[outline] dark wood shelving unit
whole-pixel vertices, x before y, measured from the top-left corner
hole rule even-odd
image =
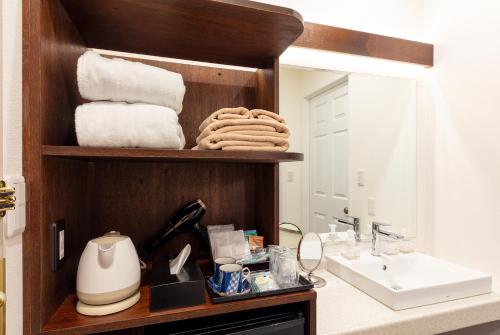
[[[60,0],[64,6],[88,47],[131,52],[150,55],[260,68],[267,67],[274,57],[278,57],[303,31],[303,23],[301,15],[291,9],[245,0],[154,0],[142,1],[120,0],[87,0],[83,1]]]
[[[149,311],[149,290],[147,286],[141,286],[141,298],[140,302],[131,308],[118,314],[99,317],[89,317],[78,314],[73,306],[76,304],[77,299],[75,295],[69,295],[64,301],[43,329],[42,334],[55,334],[59,335],[81,333],[93,333],[138,327],[155,324],[183,320],[188,318],[201,317],[279,305],[302,303],[306,305],[315,304],[316,293],[312,291],[271,296],[229,303],[212,304],[207,292],[205,292],[205,304],[196,306],[161,311],[153,313]]]
[[[296,161],[303,161],[303,153],[285,152],[253,151],[248,152],[240,151],[200,150],[188,150],[143,149],[129,148],[96,148],[73,146],[50,146],[46,145],[42,147],[42,154],[48,157],[52,156],[55,157],[72,158],[86,160],[129,160],[152,161],[170,161],[185,162],[189,161],[198,162],[218,162],[251,163],[274,163]]]
[[[201,223],[205,225],[231,223],[238,229],[256,229],[268,245],[279,243],[279,162],[303,160],[303,154],[288,152],[252,152],[192,151],[201,121],[218,108],[241,106],[266,109],[278,113],[278,57],[303,31],[302,17],[292,10],[243,0],[23,0],[23,170],[27,183],[27,226],[24,236],[23,260],[24,264],[24,334],[79,334],[111,331],[115,334],[143,334],[147,325],[279,305],[300,305],[306,318],[306,334],[315,335],[315,291],[310,291],[214,305],[207,300],[204,305],[153,313],[149,312],[149,291],[147,285],[141,288],[142,297],[139,303],[126,311],[103,317],[86,317],[76,313],[75,286],[79,258],[88,240],[112,230],[120,231],[139,246],[161,228],[169,217],[189,200],[202,199],[208,209]],[[247,69],[202,65],[163,60],[133,59],[182,74],[186,88],[182,112],[178,117],[186,138],[186,150],[169,150],[114,148],[85,148],[77,146],[73,115],[77,106],[85,102],[78,92],[76,73],[77,59],[89,48],[95,48],[221,64],[251,67]],[[50,224],[59,219],[65,219],[65,263],[54,273],[51,267],[52,245]],[[209,256],[198,240],[188,234],[181,234],[161,248],[160,253],[176,253],[187,243],[191,243],[193,255],[200,260]]]

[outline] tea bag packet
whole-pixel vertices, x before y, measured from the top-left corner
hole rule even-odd
[[[216,246],[215,252],[214,255],[214,259],[222,257],[232,257],[233,253],[233,250],[231,245],[229,244],[222,244],[224,245],[220,245]]]
[[[248,257],[250,254],[250,250],[249,245],[244,236],[244,234],[243,230],[239,230],[237,231],[231,232],[231,237],[230,237],[232,244],[232,257],[238,260],[241,259]]]
[[[255,230],[244,230],[244,235],[246,240],[248,241],[251,236],[257,236],[257,231]]]
[[[215,259],[221,257],[231,257],[237,259],[246,258],[250,253],[250,251],[247,240],[246,242],[244,236],[242,229],[237,231],[223,231],[213,232],[210,239],[212,247],[212,255]]]
[[[208,225],[207,227],[207,231],[210,233],[214,232],[229,231],[234,231],[234,226],[233,224],[230,224],[226,225]]]
[[[248,236],[248,240],[250,249],[251,251],[263,249],[264,245],[264,240],[263,236]]]
[[[231,257],[232,251],[230,243],[229,236],[228,232],[222,231],[217,231],[219,232],[214,232],[210,234],[210,241],[212,253],[212,257],[215,259],[221,257]]]
[[[223,255],[227,253],[232,253],[232,251],[228,252],[227,245],[230,245],[229,236],[224,232],[234,231],[234,225],[230,224],[231,225],[211,225],[207,226],[207,229],[209,237],[212,256],[214,259],[220,257],[230,257],[230,255]]]

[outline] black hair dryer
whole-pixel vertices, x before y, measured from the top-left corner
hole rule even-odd
[[[174,215],[168,222],[165,227],[144,244],[141,249],[142,256],[149,259],[155,251],[169,239],[179,233],[186,232],[192,232],[201,239],[204,244],[209,248],[210,244],[208,234],[206,227],[200,224],[201,219],[205,213],[207,207],[199,198],[198,200],[189,202]]]

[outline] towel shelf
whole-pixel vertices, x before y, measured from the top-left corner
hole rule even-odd
[[[239,151],[203,150],[176,150],[154,149],[126,148],[96,148],[73,146],[58,146],[44,145],[41,152],[45,156],[52,156],[79,159],[92,161],[95,160],[131,160],[154,161],[179,161],[183,162],[188,161],[221,162],[262,163],[272,163],[296,161],[303,161],[304,156],[302,153],[288,152]]]
[[[251,1],[217,0],[196,0],[184,1],[166,0],[144,1],[110,0],[60,0],[89,47],[94,48],[125,51],[141,54],[201,61],[213,63],[261,68],[269,65],[269,61],[278,56],[302,34],[304,28],[301,15],[291,9]]]

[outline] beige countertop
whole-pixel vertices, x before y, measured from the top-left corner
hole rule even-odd
[[[327,282],[326,286],[317,290],[317,335],[355,334],[386,335],[418,335],[435,334],[485,323],[500,319],[500,285],[493,283],[493,292],[489,294],[420,307],[399,311],[394,311],[346,282],[325,270],[321,270],[314,273],[324,278]]]

